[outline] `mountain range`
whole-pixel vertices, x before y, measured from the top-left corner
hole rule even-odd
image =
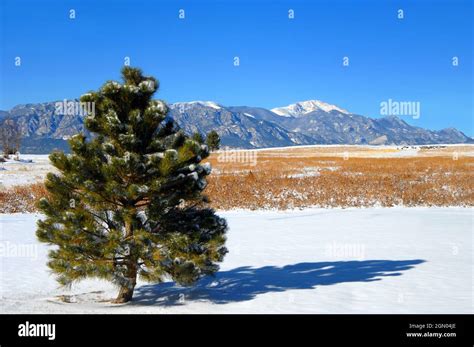
[[[256,148],[319,144],[357,144],[380,145],[418,145],[433,144],[474,143],[474,139],[467,136],[457,129],[449,128],[437,131],[424,129],[410,125],[400,118],[393,116],[378,118],[371,118],[361,115],[354,114],[339,107],[317,100],[309,100],[269,110],[265,108],[244,106],[226,106],[210,101],[179,102],[169,105],[169,114],[186,133],[199,132],[203,134],[215,129],[221,137],[222,146],[241,148]],[[55,148],[67,150],[67,138],[83,130],[83,116],[79,114],[70,115],[56,114],[55,102],[18,105],[7,111],[0,111],[0,122],[7,117],[14,119],[20,126],[24,134],[21,151],[25,153],[47,153]]]

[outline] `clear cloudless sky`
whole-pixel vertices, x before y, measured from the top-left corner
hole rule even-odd
[[[434,129],[455,127],[473,137],[473,2],[469,0],[353,1],[216,0],[124,1],[77,0],[73,1],[1,0],[0,4],[0,109],[6,110],[20,104],[76,98],[88,90],[96,89],[106,80],[119,78],[125,57],[130,57],[132,66],[137,66],[160,80],[161,88],[156,97],[170,102],[200,100],[211,100],[226,105],[244,105],[271,108],[309,99],[318,99],[366,116],[380,117],[380,102],[388,100],[421,102],[420,119],[402,118],[411,124]],[[404,10],[404,20],[397,19],[398,9]],[[179,9],[185,10],[185,19],[178,19]],[[342,66],[343,57],[349,57],[349,67]],[[459,67],[451,65],[454,56],[459,58]],[[69,19],[70,9],[75,9],[76,19]],[[289,9],[294,10],[295,19],[288,19]],[[15,57],[21,57],[21,66],[15,66]],[[234,66],[234,57],[239,57],[241,66]]]

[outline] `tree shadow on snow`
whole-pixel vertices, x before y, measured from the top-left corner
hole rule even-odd
[[[136,289],[132,304],[137,305],[151,305],[174,306],[190,301],[207,301],[218,304],[223,304],[250,300],[260,294],[290,290],[305,289],[312,289],[319,285],[329,285],[347,282],[367,282],[378,281],[387,276],[400,276],[402,271],[408,270],[425,261],[417,259],[415,260],[380,260],[303,263],[288,265],[282,267],[270,266],[255,268],[245,266],[226,271],[220,271],[213,277],[208,276],[198,281],[196,285],[191,287],[180,287],[173,282],[169,282],[152,285],[145,285]]]

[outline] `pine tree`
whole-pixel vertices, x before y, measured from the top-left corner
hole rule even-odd
[[[48,265],[56,275],[59,283],[65,286],[89,277],[105,279],[113,282],[120,288],[115,303],[131,301],[138,277],[147,282],[157,283],[169,278],[182,285],[190,285],[203,276],[215,273],[226,252],[225,243],[226,222],[207,207],[208,199],[203,193],[207,183],[205,178],[211,171],[209,163],[199,164],[209,153],[208,147],[189,138],[167,116],[167,107],[164,102],[151,99],[158,87],[158,81],[152,77],[145,77],[139,69],[126,67],[122,70],[123,84],[113,81],[106,82],[99,91],[86,94],[81,97],[81,102],[95,102],[95,113],[85,117],[85,126],[93,135],[87,138],[83,133],[74,136],[69,142],[72,154],[67,155],[61,152],[51,153],[50,160],[59,173],[49,173],[45,183],[49,196],[40,200],[39,207],[46,217],[38,222],[37,236],[40,241],[57,246],[50,251]]]
[[[204,139],[202,135],[198,132],[195,132],[192,137],[192,139],[200,144],[203,144],[204,143]]]
[[[220,138],[217,132],[213,130],[207,134],[206,141],[208,147],[210,151],[214,151],[219,149],[220,147]]]

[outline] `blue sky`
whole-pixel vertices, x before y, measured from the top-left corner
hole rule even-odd
[[[411,124],[434,129],[455,127],[473,136],[473,6],[470,0],[425,1],[348,1],[209,0],[149,1],[43,1],[3,0],[1,4],[0,43],[1,74],[0,109],[8,109],[17,104],[58,100],[74,98],[89,90],[98,88],[105,80],[118,78],[126,56],[130,57],[132,66],[137,66],[160,80],[161,88],[157,96],[169,102],[199,100],[212,100],[227,105],[245,105],[271,108],[309,99],[317,99],[340,106],[352,112],[373,117],[379,116],[381,102],[388,100],[421,102],[421,115],[419,119],[401,117]],[[459,67],[452,66],[452,56],[459,56]],[[185,20],[177,18],[179,9],[185,9]],[[76,20],[69,19],[69,9],[76,10]],[[405,19],[397,19],[397,9],[403,9]],[[288,19],[288,9],[294,9],[295,19]],[[349,56],[349,66],[344,67],[341,60]],[[240,67],[233,66],[236,55],[240,60]],[[15,66],[15,57],[21,57],[21,66]]]

